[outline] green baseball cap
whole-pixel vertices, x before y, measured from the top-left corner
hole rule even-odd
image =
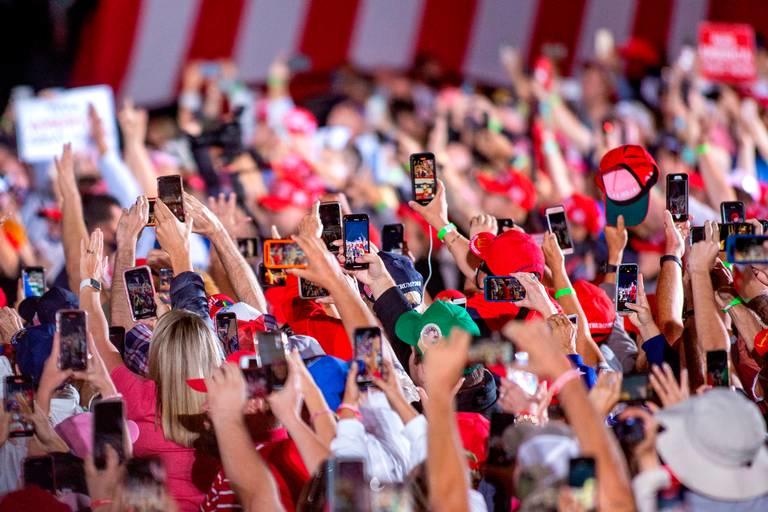
[[[417,348],[419,354],[423,353],[420,342],[428,345],[436,342],[442,337],[447,337],[455,326],[477,337],[481,332],[465,308],[443,301],[435,301],[423,314],[413,310],[403,314],[399,317],[395,325],[395,332],[402,341]]]

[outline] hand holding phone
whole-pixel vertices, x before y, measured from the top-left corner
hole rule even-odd
[[[741,223],[745,222],[746,218],[745,214],[744,203],[740,201],[727,201],[725,202],[721,202],[720,208],[721,214],[721,221],[723,224],[732,223]]]
[[[321,237],[328,250],[332,252],[337,252],[338,248],[332,242],[342,239],[342,210],[339,202],[325,202],[320,204],[318,209],[322,228],[322,232]]]
[[[688,220],[688,175],[684,173],[672,174],[667,175],[666,187],[666,204],[667,210],[671,212],[672,217],[675,222],[684,222]]]
[[[416,153],[410,155],[410,163],[412,187],[414,201],[421,205],[426,205],[430,203],[436,194],[437,189],[436,166],[434,153]]]
[[[576,500],[584,511],[592,511],[596,510],[596,502],[597,488],[595,458],[589,457],[577,457],[570,460],[568,478],[568,484]]]
[[[77,371],[83,371],[87,369],[88,350],[87,339],[87,312],[79,310],[59,310],[56,314],[56,331],[59,337],[59,358],[58,365],[60,369],[64,370],[71,369]]]
[[[512,276],[486,276],[484,282],[484,297],[486,301],[493,302],[518,302],[524,300],[526,296],[526,292],[525,288],[519,280]]]
[[[615,302],[618,313],[622,315],[630,314],[634,311],[626,307],[627,303],[637,304],[638,282],[638,266],[635,264],[623,264],[619,266],[617,273],[616,294]]]
[[[131,309],[132,316],[134,321],[144,319],[157,317],[157,306],[155,300],[155,291],[151,271],[148,266],[140,266],[134,268],[125,270],[124,275],[127,296]]]
[[[286,357],[286,353],[287,339],[285,333],[281,331],[273,332],[262,332],[258,334],[258,348],[260,361],[265,371],[267,380],[267,391],[270,393],[275,390],[279,390],[283,388],[288,377],[288,365]]]
[[[239,350],[240,348],[238,334],[236,313],[230,312],[219,312],[216,316],[216,330],[219,340],[223,347],[226,354],[230,354]]]
[[[380,327],[371,327],[369,328],[359,328],[355,330],[354,337],[355,360],[357,361],[358,367],[356,381],[361,388],[365,388],[371,385],[374,377],[382,379],[385,379],[385,368],[383,364],[382,339]]]
[[[24,267],[22,270],[22,281],[25,297],[38,297],[43,295],[46,289],[45,274],[44,268],[39,266],[35,267]]]
[[[170,175],[157,177],[158,197],[168,208],[180,222],[185,222],[185,218],[183,196],[183,187],[181,175]]]
[[[96,468],[103,470],[106,466],[106,445],[111,446],[117,453],[120,463],[125,460],[125,453],[126,429],[123,399],[116,399],[105,399],[95,402],[93,406],[93,457]]]
[[[4,385],[4,408],[5,412],[10,414],[9,423],[9,437],[30,437],[34,435],[34,426],[24,418],[24,413],[30,412],[34,412],[34,402],[35,390],[34,385],[31,380],[26,377],[18,375],[5,376]]]
[[[571,254],[574,252],[574,246],[570,234],[565,210],[562,205],[546,209],[546,215],[549,231],[555,234],[558,244],[564,255]]]
[[[404,232],[404,228],[403,224],[390,224],[384,226],[382,230],[382,251],[401,255],[403,254]]]
[[[295,241],[284,239],[268,239],[264,241],[264,266],[268,269],[277,269],[306,268],[307,264],[306,256],[300,246]]]
[[[728,359],[728,354],[726,350],[711,350],[706,352],[706,373],[707,384],[714,387],[730,387],[730,381]]]

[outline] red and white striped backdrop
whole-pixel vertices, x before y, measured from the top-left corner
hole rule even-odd
[[[366,69],[382,65],[406,69],[420,52],[436,56],[447,68],[464,73],[467,77],[504,84],[506,80],[498,65],[498,48],[503,42],[517,46],[528,59],[537,56],[543,43],[559,43],[568,49],[567,66],[592,54],[594,32],[602,26],[612,31],[619,45],[632,35],[641,36],[668,50],[672,56],[685,40],[695,41],[697,25],[703,19],[757,23],[756,30],[768,33],[768,0],[189,0],[109,0],[100,3],[92,20],[84,29],[81,48],[73,72],[73,85],[108,83],[122,96],[132,96],[137,103],[152,106],[166,103],[173,99],[184,63],[192,59],[234,58],[246,80],[256,82],[263,80],[272,57],[281,50],[289,55],[299,52],[310,57],[315,71],[327,71],[347,61]]]

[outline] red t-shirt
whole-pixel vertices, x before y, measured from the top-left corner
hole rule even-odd
[[[217,465],[212,457],[196,454],[195,449],[185,447],[165,438],[159,418],[156,418],[156,385],[154,381],[139,376],[127,369],[123,364],[111,371],[111,377],[118,392],[123,395],[126,411],[126,418],[137,423],[140,434],[132,449],[136,456],[158,456],[164,464],[167,477],[167,486],[170,494],[176,502],[180,511],[198,511],[205,493],[214,477]]]

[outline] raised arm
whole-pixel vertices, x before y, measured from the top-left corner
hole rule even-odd
[[[116,235],[117,247],[112,284],[110,307],[111,325],[116,326],[122,326],[127,332],[135,325],[128,300],[124,278],[124,271],[135,266],[135,251],[139,235],[147,223],[149,208],[148,199],[144,196],[140,196],[129,210],[124,210],[118,224]]]
[[[156,174],[147,149],[145,145],[147,126],[147,110],[135,109],[131,99],[126,99],[123,106],[118,115],[118,119],[123,138],[125,164],[133,173],[145,196],[152,197],[157,197],[157,187]]]
[[[425,414],[427,418],[427,457],[426,464],[430,510],[469,511],[469,479],[468,468],[456,422],[453,389],[461,376],[467,361],[468,349],[471,338],[469,334],[455,327],[449,337],[432,346],[425,354],[424,369],[426,392],[429,398],[425,405]]]
[[[280,500],[277,485],[268,467],[254,446],[247,429],[243,415],[246,399],[246,386],[241,372],[237,365],[226,363],[205,380],[208,391],[208,413],[213,424],[224,471],[238,495],[241,503],[250,504],[249,510],[271,510],[280,511],[284,510]]]
[[[194,197],[185,193],[184,198],[186,210],[192,219],[197,232],[210,239],[213,244],[238,298],[242,301],[262,312],[268,312],[265,297],[252,268],[240,253],[235,242],[229,235],[223,224],[214,213]]]
[[[667,210],[664,214],[664,223],[666,244],[665,256],[671,256],[675,258],[665,258],[662,262],[657,286],[658,324],[666,339],[673,345],[681,337],[684,329],[684,324],[682,316],[684,297],[682,259],[685,247],[684,237],[680,228],[688,230],[689,226],[687,222],[681,228],[675,225],[671,213]]]
[[[101,305],[101,292],[89,284],[80,288],[80,307],[88,313],[88,328],[97,350],[109,372],[123,363],[122,359],[117,348],[109,340],[109,327]],[[91,235],[90,239],[81,241],[81,249],[82,255],[80,265],[80,272],[83,277],[101,283],[103,276],[103,271],[105,263],[103,255],[103,233],[97,228]]]
[[[688,258],[688,270],[691,276],[692,293],[695,313],[695,326],[701,350],[706,351],[723,349],[728,351],[729,345],[729,339],[725,326],[720,317],[720,312],[715,301],[713,287],[710,274],[719,252],[719,245],[718,238],[719,232],[717,223],[707,222],[705,226],[706,239],[695,244],[691,247]]]
[[[80,276],[79,270],[80,260],[80,241],[88,237],[88,235],[84,220],[81,197],[78,190],[74,170],[74,162],[71,144],[67,143],[63,148],[61,158],[55,160],[59,198],[62,212],[62,241],[65,259],[65,267],[67,272],[69,288],[73,291],[79,290]]]

